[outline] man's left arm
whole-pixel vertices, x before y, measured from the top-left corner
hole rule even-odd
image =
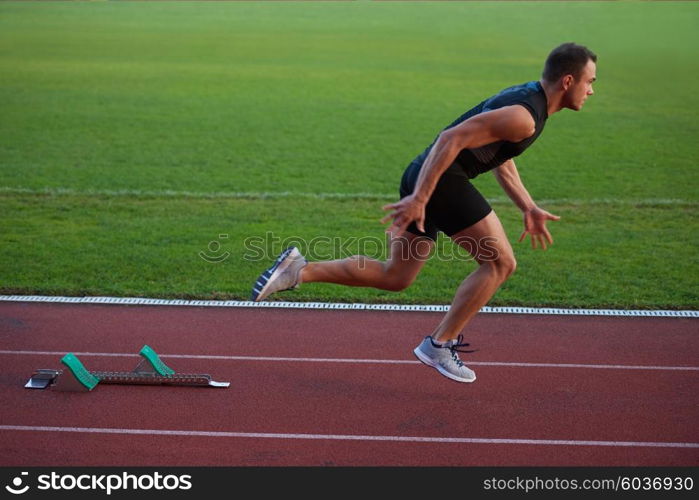
[[[560,217],[552,214],[538,207],[523,184],[520,177],[514,161],[510,159],[492,171],[496,179],[508,196],[523,213],[524,219],[524,230],[519,239],[520,243],[529,233],[531,238],[532,248],[537,248],[537,243],[544,251],[547,247],[547,243],[552,244],[553,240],[546,226],[546,222],[550,220],[557,221]]]

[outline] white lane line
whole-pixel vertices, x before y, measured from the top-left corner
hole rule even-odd
[[[699,448],[699,443],[685,442],[656,442],[610,441],[562,440],[530,439],[473,438],[461,437],[400,436],[372,435],[308,434],[244,432],[173,430],[108,428],[40,426],[39,426],[0,425],[1,431],[55,432],[130,435],[163,436],[205,437],[222,438],[258,438],[281,439],[354,441],[412,442],[427,443],[488,444],[507,444],[581,446],[680,448]]]
[[[222,355],[159,354],[160,358],[185,359],[195,359],[229,361],[293,362],[338,363],[361,364],[422,364],[417,360],[365,359],[357,358],[328,358],[294,357],[248,356]],[[467,365],[481,366],[528,367],[559,368],[606,369],[631,370],[691,371],[699,371],[699,367],[691,366],[670,366],[636,365],[592,364],[550,363],[506,362],[474,361],[467,361]],[[54,351],[5,350],[0,350],[0,355],[45,355],[62,357],[67,352]],[[134,354],[122,353],[73,352],[76,356],[93,357],[138,357]]]
[[[48,187],[37,188],[1,186],[0,193],[15,194],[65,196],[82,196],[93,197],[98,196],[121,197],[160,197],[194,199],[242,199],[255,200],[295,198],[300,199],[335,200],[365,200],[369,201],[378,200],[397,200],[397,193],[345,192],[310,192],[276,191],[267,192],[255,191],[224,191],[204,192],[181,190],[102,189],[78,189],[62,187]],[[695,200],[672,198],[641,198],[635,199],[601,198],[584,199],[568,198],[539,199],[539,204],[550,205],[563,205],[586,206],[602,205],[631,206],[698,206],[699,202]],[[499,204],[512,202],[507,197],[501,196],[489,197],[489,202]]]
[[[146,298],[140,297],[104,297],[98,296],[88,297],[11,295],[0,295],[0,302],[20,302],[88,304],[129,305],[199,307],[261,308],[284,309],[385,311],[420,312],[444,312],[449,311],[450,305],[414,305],[392,304],[342,303],[308,302],[271,302],[192,300]],[[496,307],[484,306],[479,313],[554,315],[583,316],[656,317],[671,318],[699,318],[699,311],[693,310],[638,310],[541,308],[523,307]]]

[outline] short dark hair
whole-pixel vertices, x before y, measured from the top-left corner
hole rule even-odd
[[[544,80],[551,82],[555,82],[562,77],[569,74],[573,75],[575,79],[579,78],[583,69],[590,60],[597,63],[597,56],[586,47],[571,42],[565,43],[557,47],[551,52],[546,60],[542,76]]]

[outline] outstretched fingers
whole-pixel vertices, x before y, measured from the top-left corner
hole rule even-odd
[[[553,239],[548,229],[549,228],[544,227],[543,229],[544,231],[544,235],[549,244],[552,245],[553,243]]]
[[[381,224],[384,224],[388,222],[392,219],[394,219],[397,217],[398,213],[399,212],[394,212],[385,216],[380,220]]]
[[[424,213],[420,214],[418,210],[417,218],[414,209],[410,204],[401,201],[396,203],[384,205],[382,210],[392,210],[392,212],[382,218],[380,223],[384,224],[392,221],[391,225],[386,230],[386,232],[398,236],[402,235],[413,220],[420,231],[424,232]],[[413,208],[412,213],[410,208]]]
[[[553,244],[553,240],[548,230],[545,230],[544,233],[533,233],[527,230],[525,230],[521,235],[518,241],[522,242],[526,237],[528,233],[530,236],[532,249],[542,248],[542,250],[546,250],[548,246]]]

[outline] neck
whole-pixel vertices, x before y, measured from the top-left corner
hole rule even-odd
[[[547,98],[547,110],[549,116],[563,109],[562,101],[563,93],[562,91],[558,90],[556,83],[551,83],[541,78],[540,83],[544,91]]]

